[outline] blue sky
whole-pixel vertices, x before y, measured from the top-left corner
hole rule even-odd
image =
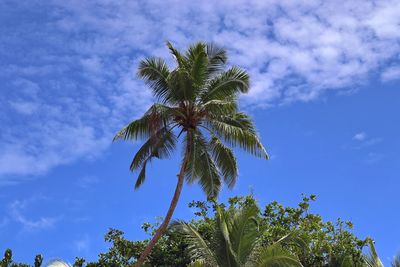
[[[240,174],[239,181],[232,191],[222,190],[221,199],[253,191],[263,205],[274,199],[292,206],[300,200],[301,193],[316,194],[319,198],[312,209],[328,219],[344,218],[354,221],[356,235],[375,237],[380,255],[386,263],[400,250],[399,203],[397,195],[400,184],[400,126],[398,122],[400,89],[400,1],[228,1],[192,3],[188,1],[5,1],[0,1],[0,122],[3,126],[0,135],[0,251],[11,246],[17,260],[31,261],[36,253],[43,253],[47,259],[57,257],[71,261],[77,255],[92,259],[106,247],[102,237],[109,227],[121,229],[132,239],[144,237],[139,225],[164,214],[173,191],[179,158],[152,163],[146,184],[138,191],[133,190],[135,176],[127,170],[138,143],[111,143],[112,135],[129,121],[139,116],[153,100],[149,91],[135,76],[138,61],[145,56],[154,55],[170,58],[164,44],[167,39],[182,49],[196,40],[212,41],[228,49],[230,62],[249,70],[252,82],[251,92],[240,99],[241,106],[254,117],[263,141],[272,157],[269,161],[257,160],[238,151]],[[191,200],[204,198],[198,187],[193,185],[185,187],[174,218],[189,218],[191,213],[186,204]]]

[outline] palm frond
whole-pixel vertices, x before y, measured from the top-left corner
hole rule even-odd
[[[201,161],[197,164],[198,168],[196,171],[201,187],[207,196],[209,198],[213,198],[217,197],[220,191],[221,187],[221,182],[217,167],[211,156],[207,150],[207,146],[200,146],[203,150],[200,156],[199,160]]]
[[[145,80],[146,84],[152,89],[153,95],[164,102],[167,102],[170,97],[169,95],[168,78],[170,74],[169,68],[163,59],[151,57],[143,60],[139,63],[138,74],[139,77]]]
[[[261,250],[256,263],[256,266],[261,267],[302,267],[302,264],[298,261],[297,257],[293,255],[288,251],[282,248],[278,243],[274,245],[266,246]]]
[[[264,147],[260,141],[256,133],[253,133],[252,129],[248,130],[237,124],[237,121],[232,120],[232,118],[220,118],[218,119],[212,119],[208,122],[213,130],[219,136],[223,138],[225,142],[232,146],[238,146],[248,152],[258,157],[263,157],[268,159],[268,155]]]
[[[391,266],[394,267],[400,267],[400,254],[399,254],[397,255],[396,255],[391,263]]]
[[[193,83],[191,75],[186,69],[179,68],[172,71],[168,81],[168,85],[170,89],[170,96],[169,101],[178,104],[186,100],[192,100],[195,98],[196,92],[195,88],[193,87]]]
[[[135,189],[138,189],[144,182],[146,178],[146,170],[147,162],[149,161],[145,160],[142,164],[141,167],[141,171],[140,171],[137,179],[136,180],[135,185]]]
[[[369,240],[369,242],[368,244],[370,249],[369,254],[368,254],[364,256],[364,260],[365,262],[368,267],[384,267],[384,266],[379,257],[376,250],[373,240]]]
[[[238,173],[237,164],[236,159],[232,150],[223,144],[217,137],[213,137],[210,142],[210,146],[213,157],[215,162],[223,177],[225,183],[231,188],[235,185],[237,179]]]
[[[209,146],[207,141],[202,134],[198,131],[192,133],[191,148],[190,154],[188,157],[188,162],[186,172],[186,177],[189,183],[196,181],[200,183],[203,190],[209,198],[216,197],[220,191],[221,185],[220,177],[217,166],[209,152]],[[185,142],[189,142],[190,140],[185,139]]]
[[[212,114],[211,116],[219,117],[222,116],[228,116],[232,114],[237,114],[238,107],[237,105],[237,101],[235,97],[234,97],[223,100],[211,100],[203,104],[200,109],[202,113],[203,112],[207,114]]]
[[[150,137],[142,146],[135,155],[131,163],[130,168],[131,171],[141,168],[138,178],[135,185],[135,189],[139,188],[145,179],[146,166],[149,161],[153,158],[165,158],[169,157],[172,152],[175,148],[177,139],[173,132],[168,129],[169,128],[164,127],[155,134]]]
[[[290,245],[296,247],[302,251],[305,252],[309,251],[310,249],[307,242],[306,241],[301,235],[301,233],[297,231],[293,231],[288,234],[282,237],[274,243],[277,244],[286,245]]]
[[[208,74],[210,75],[212,74],[223,70],[227,61],[227,55],[226,50],[215,45],[216,44],[209,43],[206,47],[206,51],[208,58]]]
[[[231,221],[230,214],[223,209],[223,207],[217,206],[216,209],[216,227],[214,230],[212,247],[216,252],[217,260],[220,266],[240,266],[240,261],[236,253],[233,248],[231,241],[232,224]]]
[[[207,264],[205,264],[207,263],[203,260],[196,260],[192,262],[187,265],[187,267],[201,267],[212,266]]]
[[[150,134],[150,120],[149,116],[144,115],[144,116],[130,123],[119,131],[114,137],[113,140],[114,141],[121,139],[128,140],[132,139],[135,140],[148,137]]]
[[[184,69],[186,66],[186,60],[184,56],[173,46],[171,42],[167,41],[166,44],[172,55],[174,56],[179,68]]]
[[[258,225],[256,219],[258,215],[259,211],[258,207],[254,204],[252,205],[244,206],[230,215],[232,228],[230,235],[230,237],[233,249],[235,251],[239,261],[243,266],[247,261],[255,247],[260,234],[258,230]]]
[[[180,115],[179,110],[176,108],[171,107],[161,104],[154,104],[148,109],[142,117],[130,123],[126,126],[121,129],[114,137],[113,142],[120,139],[129,140],[135,140],[139,139],[146,138],[154,134],[163,127],[167,126],[171,121],[174,115]]]
[[[203,86],[205,82],[207,77],[208,59],[206,52],[206,46],[203,42],[198,42],[197,44],[191,45],[187,51],[186,56],[188,63],[193,84],[193,88],[197,91]]]
[[[353,267],[357,266],[354,262],[352,257],[350,255],[346,255],[342,257],[341,257],[339,261],[340,261],[339,265],[335,265],[335,266],[342,267]]]
[[[176,221],[171,224],[171,230],[176,232],[182,235],[184,239],[188,246],[189,254],[193,260],[203,260],[211,266],[217,266],[216,258],[214,253],[209,247],[207,243],[196,229],[189,224],[183,221]]]
[[[227,98],[227,97],[231,97],[239,93],[247,93],[249,89],[249,75],[243,70],[237,67],[233,67],[228,70],[222,73],[211,80],[207,88],[202,94],[201,99],[205,102],[212,100],[223,100]]]
[[[196,165],[198,165],[200,158],[202,154],[202,148],[198,146],[202,146],[201,139],[199,143],[198,140],[198,135],[197,131],[193,131],[192,133],[186,135],[184,140],[184,144],[183,147],[190,147],[188,156],[184,154],[184,153],[188,153],[187,152],[186,148],[183,153],[183,154],[183,158],[187,157],[187,161],[185,173],[185,176],[188,183],[192,183],[196,181],[198,177],[196,171],[200,168]]]
[[[155,134],[150,137],[141,147],[137,152],[134,157],[130,166],[130,170],[133,171],[140,167],[149,157],[156,157],[161,159],[164,158],[168,158],[172,152],[175,148],[177,139],[174,133],[166,127],[164,127]]]

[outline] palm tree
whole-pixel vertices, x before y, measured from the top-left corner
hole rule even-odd
[[[364,255],[365,266],[368,267],[384,267],[384,266],[378,255],[375,247],[374,242],[372,239],[369,239],[368,245],[369,245],[370,250],[368,254]]]
[[[167,228],[178,201],[185,178],[188,183],[198,182],[208,197],[217,197],[223,181],[230,189],[234,186],[238,174],[236,161],[232,147],[237,146],[257,156],[267,158],[267,154],[257,135],[253,122],[248,115],[238,110],[237,98],[239,94],[249,92],[249,75],[243,70],[235,66],[226,69],[227,56],[226,51],[213,45],[200,42],[190,46],[184,54],[180,52],[168,42],[166,43],[176,62],[176,67],[171,71],[163,59],[151,57],[141,61],[139,67],[138,74],[149,86],[158,102],[150,107],[148,111],[140,118],[132,122],[118,132],[114,139],[134,140],[145,138],[145,142],[135,155],[130,166],[131,171],[140,170],[135,188],[140,187],[145,180],[147,164],[154,158],[160,159],[169,157],[176,147],[179,137],[183,142],[183,157],[178,176],[176,188],[169,208],[164,220],[139,258],[136,266],[140,266]]]
[[[290,235],[286,236],[275,242],[269,245],[263,245],[263,234],[259,229],[257,222],[259,211],[256,205],[250,205],[235,209],[230,209],[226,211],[223,207],[217,206],[216,218],[213,227],[211,237],[205,239],[191,224],[181,221],[173,222],[171,229],[181,234],[188,245],[189,253],[192,257],[193,263],[188,266],[195,267],[240,267],[238,266],[251,267],[255,266],[262,267],[273,267],[288,266],[295,267],[302,266],[297,257],[284,248],[282,245],[290,240],[295,241]],[[298,244],[304,245],[299,242]]]
[[[391,261],[391,266],[394,267],[400,267],[400,254],[397,254],[394,258],[392,262]]]

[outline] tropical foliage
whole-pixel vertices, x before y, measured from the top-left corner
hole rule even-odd
[[[216,212],[212,227],[209,235],[202,236],[193,224],[182,221],[177,221],[172,225],[172,229],[183,236],[188,246],[189,255],[193,261],[192,265],[199,266],[232,267],[249,266],[302,266],[296,255],[289,250],[284,248],[285,243],[289,243],[297,240],[290,235],[287,235],[267,245],[262,231],[259,226],[260,220],[260,212],[258,206],[253,202],[242,207],[226,210],[223,205],[216,205]],[[301,246],[304,245],[300,242],[293,242]]]
[[[163,59],[151,57],[141,61],[139,67],[138,74],[150,88],[157,102],[150,107],[142,117],[130,123],[116,134],[114,140],[122,139],[127,140],[145,139],[144,143],[134,157],[130,166],[131,171],[139,170],[139,175],[136,181],[135,188],[141,187],[146,178],[146,168],[149,162],[156,158],[160,159],[168,158],[175,149],[180,138],[183,143],[183,156],[175,192],[168,211],[163,221],[141,256],[138,265],[142,262],[165,231],[168,225],[178,201],[185,177],[188,183],[199,183],[208,198],[217,197],[223,182],[231,189],[236,181],[238,173],[236,160],[232,148],[237,146],[256,156],[267,158],[267,154],[257,135],[253,122],[249,116],[238,109],[237,99],[238,95],[249,91],[249,75],[243,70],[236,66],[226,67],[227,58],[226,51],[214,45],[200,42],[190,46],[186,52],[182,53],[168,42],[167,45],[174,58],[176,66],[171,70]]]
[[[393,267],[400,267],[400,254],[398,254],[393,260],[391,264],[392,266]]]
[[[29,267],[32,265],[22,263],[18,263],[14,262],[13,257],[12,250],[10,249],[6,249],[4,253],[4,257],[3,258],[0,262],[0,267]],[[39,254],[35,256],[33,267],[39,267],[42,265],[43,257],[43,256]]]
[[[228,257],[236,257],[240,254],[241,263],[255,264],[258,255],[268,256],[267,250],[282,253],[287,253],[292,259],[298,259],[304,267],[324,267],[371,266],[366,264],[365,258],[375,254],[363,255],[363,249],[367,249],[369,245],[373,245],[369,239],[359,239],[351,231],[353,226],[351,222],[339,219],[334,222],[323,220],[321,216],[310,211],[310,204],[316,200],[316,196],[304,196],[301,202],[295,207],[286,207],[276,202],[270,203],[263,208],[259,207],[252,196],[230,198],[227,205],[219,204],[212,202],[193,201],[189,205],[194,211],[196,219],[189,221],[178,221],[173,224],[182,226],[187,229],[182,234],[179,228],[172,227],[154,248],[144,266],[188,266],[202,266],[209,262],[216,262],[223,266],[223,259]],[[116,263],[120,266],[132,266],[149,240],[129,241],[124,238],[121,231],[111,229],[106,236],[106,241],[112,243],[109,252],[101,253],[97,262],[92,262],[87,266],[111,266]],[[196,237],[199,241],[204,240],[204,244],[213,251],[210,255],[202,255],[201,250],[196,252],[196,246],[190,242],[190,235],[186,235],[185,233],[197,232]],[[228,251],[214,248],[220,243],[227,243],[220,230],[222,220],[230,225],[228,237],[232,250]],[[151,236],[159,225],[145,223],[142,228]],[[242,225],[245,235],[240,238],[235,235],[238,225]],[[252,245],[250,241],[257,240],[257,246]],[[241,243],[236,241],[238,240],[248,241]],[[242,248],[238,250],[237,244]],[[247,218],[247,214],[252,219]]]
[[[351,222],[339,219],[334,222],[323,220],[321,216],[310,211],[310,203],[316,199],[314,195],[304,197],[296,207],[286,207],[276,202],[269,203],[261,209],[252,195],[244,197],[231,197],[226,204],[217,203],[213,201],[193,201],[189,205],[194,211],[195,219],[188,221],[175,221],[167,232],[156,245],[145,262],[144,266],[202,267],[207,266],[296,266],[313,267],[383,267],[382,263],[371,239],[359,239],[351,231],[353,226]],[[99,254],[98,260],[94,262],[87,262],[82,258],[77,257],[73,267],[129,267],[134,265],[147,244],[149,240],[131,241],[126,239],[123,232],[115,229],[110,229],[105,236],[105,241],[110,244],[108,251]],[[0,267],[26,267],[32,265],[13,262],[12,253],[8,248],[0,262]],[[146,223],[141,227],[151,237],[159,226],[158,222],[154,224]],[[40,255],[36,255],[33,266],[40,267],[44,258]],[[393,267],[400,267],[400,253],[392,262]]]

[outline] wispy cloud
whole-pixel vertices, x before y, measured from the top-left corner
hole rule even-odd
[[[387,68],[382,72],[381,77],[382,81],[386,82],[394,80],[396,80],[400,79],[400,66],[392,66]]]
[[[312,101],[328,91],[349,92],[369,81],[369,73],[383,69],[387,62],[397,61],[400,50],[400,2],[394,0],[378,1],[348,1],[339,5],[336,1],[220,1],[216,2],[172,1],[107,1],[67,1],[53,0],[46,2],[32,1],[0,4],[6,14],[23,13],[27,20],[14,19],[11,24],[1,25],[2,43],[0,50],[1,73],[0,122],[4,127],[0,133],[0,184],[15,182],[23,177],[45,173],[56,166],[73,162],[79,159],[93,159],[108,147],[113,133],[128,121],[134,118],[148,106],[152,99],[149,91],[135,76],[138,59],[147,55],[168,56],[163,41],[170,40],[181,48],[196,40],[212,41],[226,47],[229,52],[231,63],[242,66],[250,72],[252,80],[252,91],[240,100],[245,106],[269,106],[296,101]],[[395,77],[397,69],[393,67],[382,72],[382,80],[386,81]],[[48,10],[45,14],[35,11],[44,9]]]
[[[37,103],[33,102],[25,101],[10,101],[9,103],[11,106],[13,108],[18,112],[22,114],[28,115],[32,115],[38,108],[38,107]]]
[[[55,223],[58,221],[59,217],[41,217],[33,219],[34,218],[29,218],[25,215],[26,209],[33,201],[36,201],[36,198],[30,198],[32,199],[21,200],[16,200],[9,205],[9,220],[10,220],[21,225],[23,231],[33,231],[46,229],[54,227]]]
[[[369,164],[373,164],[378,162],[382,160],[383,159],[385,155],[381,153],[373,152],[371,152],[367,154],[367,159],[366,157],[365,162]]]
[[[75,241],[74,242],[74,249],[79,253],[87,253],[90,249],[90,239],[88,235],[84,235],[84,236],[80,238]]]
[[[378,162],[384,158],[385,156],[383,153],[379,152],[365,151],[374,148],[376,149],[376,145],[382,142],[384,139],[380,137],[369,137],[367,133],[363,131],[361,132],[357,133],[352,137],[353,141],[357,143],[356,144],[352,146],[352,149],[358,150],[362,150],[364,159],[362,160],[366,163],[371,164]]]
[[[365,132],[360,132],[358,133],[353,136],[353,140],[362,141],[366,139],[367,135]]]
[[[86,176],[79,178],[77,181],[77,186],[78,186],[85,189],[92,187],[100,182],[99,178],[94,176]]]
[[[352,139],[358,142],[356,148],[358,148],[375,145],[383,141],[383,138],[379,137],[369,137],[366,132],[359,132],[354,135]]]

